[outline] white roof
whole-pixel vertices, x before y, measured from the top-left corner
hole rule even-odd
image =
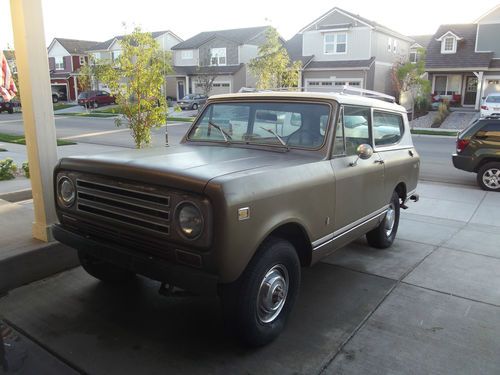
[[[341,104],[359,105],[373,107],[407,113],[406,109],[400,105],[382,100],[359,95],[331,92],[326,93],[316,92],[279,92],[270,91],[268,92],[263,92],[241,93],[214,95],[209,98],[212,99],[237,99],[260,98],[288,98],[301,99],[305,98],[312,99],[334,100]]]

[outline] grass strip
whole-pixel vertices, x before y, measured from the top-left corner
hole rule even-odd
[[[3,133],[0,133],[0,142],[13,143],[15,144],[26,145],[25,135],[15,135]],[[75,145],[77,143],[73,142],[64,140],[57,139],[57,146]]]
[[[412,129],[411,132],[412,134],[423,135],[428,135],[445,136],[456,137],[458,133],[458,131],[442,131],[422,130],[418,130]]]

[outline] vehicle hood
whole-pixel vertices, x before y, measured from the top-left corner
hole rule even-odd
[[[148,183],[201,193],[209,181],[217,177],[245,171],[260,169],[264,170],[269,167],[278,168],[317,161],[321,159],[319,155],[311,152],[306,155],[298,151],[281,152],[230,146],[181,145],[171,147],[121,151],[96,155],[65,157],[60,160],[57,170],[71,170],[120,178]]]

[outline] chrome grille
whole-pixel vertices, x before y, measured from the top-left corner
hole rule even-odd
[[[165,234],[169,234],[170,208],[170,196],[142,190],[138,187],[127,184],[110,184],[99,182],[77,179],[76,183],[77,189],[77,209],[82,212],[104,218],[108,221],[119,222],[123,224],[130,225]]]

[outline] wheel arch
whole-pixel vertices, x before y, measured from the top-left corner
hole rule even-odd
[[[481,168],[486,164],[492,162],[500,162],[500,160],[499,158],[491,157],[485,157],[481,159],[481,160],[476,166],[474,169],[474,173],[478,173]]]
[[[398,183],[394,189],[394,190],[398,195],[402,202],[405,202],[407,197],[407,187],[405,182],[402,182]]]

